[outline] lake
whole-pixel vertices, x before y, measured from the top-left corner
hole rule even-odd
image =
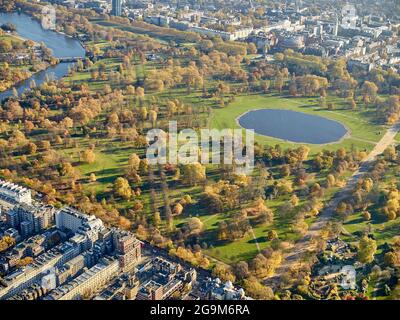
[[[289,110],[277,109],[261,109],[249,111],[238,118],[238,122],[240,126],[246,129],[254,129],[255,133],[260,135],[273,137],[291,142],[313,144],[325,144],[335,142],[341,140],[348,132],[345,126],[338,122],[319,116]]]
[[[53,31],[43,29],[38,21],[23,13],[4,13],[0,12],[0,25],[6,23],[11,23],[16,26],[17,32],[23,38],[32,40],[39,43],[43,42],[48,48],[52,50],[53,56],[57,58],[70,57],[85,57],[85,51],[80,42],[77,40]],[[29,84],[34,79],[37,85],[43,84],[46,78],[57,79],[67,76],[70,63],[60,63],[35,74],[30,78],[17,84],[15,87],[18,93],[20,94],[29,88]],[[12,95],[13,91],[12,88],[0,93],[0,101]]]

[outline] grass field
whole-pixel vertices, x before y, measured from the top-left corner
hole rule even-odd
[[[371,206],[368,210],[371,214],[371,220],[366,222],[361,212],[357,211],[353,215],[349,216],[343,226],[347,236],[347,240],[352,241],[357,241],[359,236],[366,230],[369,230],[373,235],[377,242],[378,248],[377,254],[379,255],[382,251],[383,247],[386,242],[390,243],[394,237],[400,235],[400,223],[399,219],[389,220],[386,217],[380,210],[383,206],[383,197],[381,197],[378,202]],[[399,172],[395,169],[397,167],[393,167],[388,170],[383,178],[379,183],[379,189],[384,190],[389,185],[393,183],[397,184],[399,180],[400,176]]]
[[[329,97],[327,102],[333,102],[337,108],[331,111],[319,108],[317,97],[305,98],[293,98],[275,94],[253,94],[239,96],[224,108],[216,107],[215,99],[203,99],[200,91],[192,91],[189,95],[184,87],[179,87],[167,91],[145,94],[161,99],[178,98],[194,107],[208,106],[213,108],[209,123],[209,127],[218,129],[231,128],[239,128],[236,118],[249,110],[266,108],[291,110],[325,117],[340,122],[350,130],[350,136],[341,142],[324,145],[309,145],[312,154],[324,149],[336,149],[340,147],[370,150],[384,133],[385,128],[378,124],[374,123],[375,114],[371,111],[363,109],[349,110],[342,99]],[[290,198],[286,196],[280,196],[273,200],[268,200],[266,205],[274,211],[274,223],[268,227],[264,226],[253,225],[252,231],[243,238],[233,242],[219,241],[217,237],[218,223],[229,218],[233,212],[227,212],[211,214],[195,205],[185,210],[183,214],[174,218],[174,225],[181,225],[193,216],[197,216],[204,224],[204,231],[200,240],[207,245],[206,254],[220,261],[227,263],[233,263],[243,260],[251,260],[260,251],[271,245],[271,241],[267,240],[267,231],[274,230],[278,233],[279,239],[286,241],[294,241],[301,237],[292,230],[292,217],[288,217],[280,212],[279,206]],[[79,164],[78,153],[88,147],[84,138],[78,143],[79,147],[65,150],[65,155],[72,159],[84,179],[88,181],[90,173],[94,173],[97,178],[97,182],[85,183],[85,190],[88,194],[92,193],[96,194],[98,198],[107,197],[111,194],[112,184],[116,178],[123,175],[129,155],[133,152],[140,153],[128,143],[103,140],[96,147],[96,162],[92,164]],[[106,81],[90,81],[90,72],[85,71],[75,73],[66,80],[76,83],[87,82],[90,89],[94,91],[101,90]],[[169,195],[171,201],[179,200],[184,194],[190,194],[194,199],[198,198],[201,188],[190,188],[176,184],[170,186]],[[256,141],[265,145],[272,145],[279,144],[283,147],[296,147],[300,145],[270,137],[256,135]],[[100,63],[104,63],[108,72],[117,68],[121,59],[103,59],[95,64],[94,69]],[[149,208],[149,194],[145,190],[139,198],[145,203],[146,212]],[[125,201],[117,201],[116,206],[121,209],[129,208],[132,203]],[[158,68],[157,62],[150,62],[145,65],[146,70]],[[328,201],[336,189],[332,188],[325,195],[323,201]],[[214,180],[213,175],[213,168],[207,168],[207,175],[209,179]],[[316,183],[324,179],[324,174],[315,176]],[[309,218],[305,221],[309,224],[316,218]],[[363,228],[362,222],[356,226]],[[158,205],[163,206],[161,198]]]
[[[0,35],[0,41],[10,43],[8,44],[16,43],[20,44],[24,41],[22,39],[16,36],[10,34],[6,34],[4,35]]]
[[[340,146],[370,149],[385,130],[382,126],[372,123],[368,125],[373,115],[368,111],[363,110],[353,111],[338,108],[334,111],[322,110],[317,106],[316,98],[288,98],[271,95],[250,95],[238,97],[233,103],[224,108],[214,108],[210,126],[215,128],[238,127],[235,118],[248,110],[263,108],[280,108],[320,115],[341,122],[351,130],[351,137],[340,143],[322,146],[310,145],[312,152],[317,152],[322,149],[339,148]],[[229,218],[232,212],[210,214],[195,206],[186,211],[180,216],[174,218],[175,225],[180,225],[193,216],[198,216],[204,224],[205,230],[200,240],[207,244],[206,254],[225,263],[232,263],[253,258],[258,252],[258,247],[261,251],[272,244],[267,238],[268,231],[274,230],[278,233],[279,239],[294,241],[301,237],[292,230],[292,219],[281,214],[279,207],[283,202],[289,200],[288,196],[281,196],[273,200],[268,200],[267,204],[275,213],[274,223],[269,227],[253,225],[253,232],[234,242],[218,241],[216,234],[219,222]],[[122,176],[129,156],[133,152],[138,152],[128,143],[103,140],[96,147],[96,162],[92,164],[78,164],[78,153],[87,147],[84,137],[79,143],[79,148],[66,149],[65,154],[75,163],[83,178],[88,180],[90,174],[94,172],[98,181],[85,184],[85,189],[88,194],[95,193],[98,198],[108,197],[112,188],[112,183],[117,177]],[[172,201],[179,199],[185,194],[190,194],[194,199],[198,197],[201,188],[193,189],[179,185],[170,186],[170,197]],[[287,147],[297,145],[272,138],[257,136],[257,140],[261,143],[270,145],[279,143]],[[124,201],[118,201],[117,207],[121,209],[129,208],[131,203]],[[324,195],[324,201],[328,200],[336,190],[332,189]],[[79,81],[84,74],[76,73],[70,80]],[[148,204],[148,193],[143,192],[140,199]],[[213,168],[207,168],[207,175],[211,180],[213,175]],[[355,228],[364,228],[364,223],[356,223]],[[108,67],[113,68],[115,61],[108,61]],[[323,179],[323,174],[315,176],[315,180]],[[305,222],[312,223],[315,218],[310,218]],[[361,137],[372,142],[360,141]],[[336,105],[341,106],[337,100]],[[159,205],[163,205],[161,199]]]

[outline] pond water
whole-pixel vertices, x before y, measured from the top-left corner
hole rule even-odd
[[[53,56],[58,58],[73,57],[84,57],[86,52],[78,40],[74,39],[53,31],[43,29],[38,21],[23,13],[6,13],[0,12],[0,25],[6,23],[11,23],[16,26],[17,32],[23,38],[32,40],[39,43],[43,42],[46,46],[52,50]],[[31,81],[35,79],[36,85],[42,84],[47,78],[52,79],[58,79],[68,75],[68,67],[71,63],[60,63],[35,74],[30,78],[17,84],[15,87],[19,95],[27,89],[28,89]],[[0,92],[0,101],[12,95],[13,93],[12,87],[6,91]]]
[[[240,126],[246,129],[254,129],[255,133],[297,143],[318,144],[324,144],[338,141],[344,137],[348,132],[344,125],[338,122],[319,116],[289,110],[277,109],[261,109],[249,111],[238,118],[238,122]]]
[[[86,52],[78,40],[50,30],[43,29],[41,25],[38,21],[23,13],[4,13],[0,12],[0,24],[11,23],[16,26],[17,32],[21,37],[40,43],[43,42],[48,48],[52,50],[53,56],[57,58],[68,57],[84,57]]]

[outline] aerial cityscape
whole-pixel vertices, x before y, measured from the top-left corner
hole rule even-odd
[[[241,301],[241,307],[229,309],[231,314],[243,314],[253,300],[400,300],[400,0],[51,0],[0,0],[0,300],[130,300]],[[163,314],[159,308],[153,314]]]

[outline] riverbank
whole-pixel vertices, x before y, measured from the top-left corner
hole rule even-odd
[[[0,57],[0,62],[2,62],[1,70],[3,74],[8,74],[9,79],[0,79],[0,92],[3,92],[32,77],[33,75],[46,69],[50,66],[59,62],[56,60],[50,59],[50,61],[41,60],[40,63],[31,63],[19,64],[18,62],[23,60],[23,58],[31,55],[34,51],[34,47],[40,47],[40,43],[34,42],[33,48],[21,48],[17,55],[15,52],[9,53],[3,53]],[[4,43],[10,46],[23,46],[28,39],[14,33],[7,33],[0,36],[0,40]]]
[[[7,84],[0,93],[0,101],[13,95],[16,89],[18,94],[20,94],[30,87],[30,83],[33,79],[38,86],[49,78],[56,79],[60,79],[68,74],[68,67],[73,63],[59,63],[59,60],[72,57],[77,58],[85,58],[85,49],[80,41],[58,32],[43,29],[39,21],[34,17],[23,12],[0,12],[0,23],[11,23],[16,26],[17,32],[21,40],[30,40],[37,44],[44,44],[47,49],[51,50],[51,55],[55,63],[51,63],[51,61],[34,72],[26,73],[24,77],[15,82]]]

